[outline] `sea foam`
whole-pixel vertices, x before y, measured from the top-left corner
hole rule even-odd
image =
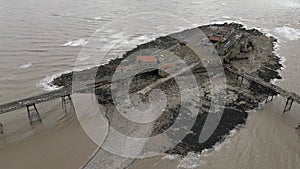
[[[291,28],[291,27],[284,26],[282,27],[278,27],[274,29],[274,33],[279,36],[285,39],[286,40],[292,41],[300,39],[300,30],[298,29]]]
[[[79,40],[70,41],[62,45],[65,46],[70,46],[74,47],[79,46],[84,46],[89,42],[87,40],[83,39],[77,39]]]
[[[103,18],[101,17],[100,15],[99,17],[95,17],[94,20],[99,20]]]
[[[199,167],[204,165],[205,163],[205,162],[201,160],[201,155],[198,153],[190,152],[181,160],[180,161],[177,167],[178,168],[187,168],[187,169]]]
[[[19,66],[19,69],[24,69],[28,68],[32,66],[32,63],[30,61],[29,63],[23,64]]]
[[[56,90],[61,88],[63,88],[52,84],[52,81],[56,78],[60,77],[63,73],[58,73],[60,74],[56,74],[52,76],[47,76],[40,81],[38,85],[38,86],[43,88],[43,89],[47,91],[51,91]],[[67,73],[66,71],[65,73]]]
[[[289,1],[285,1],[285,2],[281,4],[284,6],[292,8],[300,8],[300,3],[294,1],[288,0]]]

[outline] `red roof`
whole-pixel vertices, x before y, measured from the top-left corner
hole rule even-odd
[[[208,36],[208,39],[211,41],[221,41],[222,40],[221,37],[215,36]]]
[[[154,63],[154,62],[157,63],[157,58],[153,56],[137,56],[137,60],[141,62]]]
[[[176,66],[176,64],[172,63],[168,63],[163,65],[162,64],[161,69],[167,69],[172,68]]]

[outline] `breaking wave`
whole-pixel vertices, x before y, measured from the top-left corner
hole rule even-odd
[[[220,151],[222,147],[231,143],[231,138],[233,138],[240,129],[245,127],[245,125],[238,125],[238,126],[230,131],[228,135],[224,136],[224,140],[217,143],[211,148],[207,149],[205,149],[200,153],[192,152],[188,152],[188,154],[184,157],[182,158],[180,155],[176,154],[172,154],[174,155],[166,154],[163,158],[162,156],[162,160],[166,159],[171,160],[178,160],[179,164],[178,164],[177,168],[184,168],[188,169],[197,168],[201,168],[202,165],[203,167],[206,163],[203,159],[203,157],[212,155],[216,152]]]
[[[60,77],[63,73],[59,73],[61,74],[56,74],[52,76],[47,76],[40,81],[38,85],[39,86],[43,88],[43,89],[47,91],[51,91],[56,90],[61,88],[63,88],[52,84],[52,81],[56,78]],[[69,72],[64,72],[67,73]]]
[[[276,34],[281,37],[287,40],[292,41],[300,39],[300,30],[285,26],[281,27],[279,27],[274,29],[275,34]]]
[[[191,169],[202,166],[206,163],[205,162],[201,160],[201,155],[197,153],[191,152],[190,152],[181,160],[180,161],[177,167],[178,168],[184,168]]]
[[[69,46],[73,47],[80,46],[84,46],[89,42],[87,40],[83,39],[78,39],[80,40],[70,41],[62,45],[65,46]]]
[[[300,3],[290,0],[287,1],[282,3],[282,5],[287,7],[294,8],[300,8]]]
[[[23,64],[19,66],[19,69],[24,69],[28,68],[32,66],[32,63],[30,61],[29,63]]]
[[[94,20],[99,20],[103,18],[101,17],[100,15],[99,17],[95,17]]]

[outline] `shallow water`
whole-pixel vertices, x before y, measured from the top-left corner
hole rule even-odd
[[[298,70],[299,59],[298,59],[300,40],[300,0],[280,0],[276,1],[264,0],[243,1],[239,0],[216,1],[192,0],[188,1],[171,0],[167,2],[153,1],[103,0],[99,1],[67,0],[30,0],[24,1],[18,0],[0,1],[0,104],[45,92],[52,88],[46,85],[55,75],[73,69],[76,60],[81,49],[87,42],[89,38],[95,31],[114,20],[126,15],[144,12],[166,13],[191,21],[190,25],[183,25],[176,23],[168,23],[169,28],[159,27],[150,30],[156,32],[146,32],[147,36],[137,34],[138,40],[132,42],[133,46],[163,34],[170,33],[181,29],[209,23],[229,20],[242,23],[249,27],[256,27],[264,32],[272,34],[279,38],[279,55],[285,58],[285,68],[281,73],[285,81],[276,82],[282,87],[300,94]],[[233,168],[244,168],[251,162],[250,168],[258,168],[264,166],[271,168],[299,168],[299,150],[296,145],[299,145],[299,137],[294,128],[300,120],[299,105],[294,105],[292,111],[284,115],[280,115],[285,101],[279,97],[263,111],[254,113],[250,116],[249,124],[232,139],[233,144],[229,144],[206,160],[208,164],[215,160],[220,161],[219,165],[227,166]],[[7,115],[1,115],[0,118],[7,128],[7,134],[15,140],[19,140],[34,134],[28,127],[25,111],[21,110]],[[38,106],[46,112],[45,118],[46,128],[53,126],[63,113],[52,113],[59,105],[49,104],[43,104]],[[116,27],[106,31],[101,38],[105,43],[122,38],[120,28]],[[122,54],[124,50],[114,52],[114,56]],[[138,29],[142,22],[131,27]],[[155,18],[153,22],[161,22],[160,18]],[[111,32],[116,32],[115,36],[111,36]],[[272,144],[271,140],[276,140],[276,144]],[[133,28],[132,32],[139,32]],[[237,156],[227,154],[239,154]],[[15,120],[21,122],[16,124]]]

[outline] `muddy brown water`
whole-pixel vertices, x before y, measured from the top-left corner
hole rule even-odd
[[[300,4],[299,0],[283,0],[273,1],[269,0],[237,1],[200,1],[192,0],[188,2],[173,0],[167,2],[155,1],[145,1],[129,2],[124,0],[112,1],[105,0],[101,1],[66,0],[60,1],[30,0],[26,1],[14,0],[8,1],[0,0],[0,102],[3,103],[45,92],[44,88],[50,88],[44,85],[52,76],[72,69],[79,52],[85,42],[97,29],[113,20],[129,14],[148,11],[168,13],[177,16],[180,10],[180,16],[193,22],[185,27],[193,27],[192,24],[200,25],[220,21],[230,20],[240,22],[250,27],[258,27],[264,32],[273,34],[280,40],[278,53],[286,58],[285,68],[281,73],[284,79],[283,81],[278,81],[279,86],[294,92],[300,93],[299,64],[300,27],[299,16]],[[76,119],[65,115],[58,100],[37,106],[42,113],[43,125],[30,126],[24,110],[19,110],[5,115],[1,115],[0,120],[4,125],[5,135],[0,137],[0,163],[2,168],[78,168],[83,164],[97,147],[84,133]],[[246,127],[237,132],[223,145],[205,156],[200,156],[202,168],[279,168],[300,168],[299,131],[294,129],[300,121],[300,107],[296,103],[290,112],[282,114],[284,103],[283,98],[277,97],[263,109],[250,113]],[[176,168],[182,160],[178,159],[170,163],[160,157],[138,161],[132,165],[132,168]],[[159,33],[171,33],[181,28],[175,23],[169,23],[170,27],[167,32],[158,27],[152,37],[156,37]],[[188,166],[198,166],[199,160],[188,160]],[[119,36],[111,37],[109,32],[105,38],[108,43]],[[118,27],[108,31],[113,31],[117,35],[121,31]],[[144,41],[135,41],[136,45]]]

